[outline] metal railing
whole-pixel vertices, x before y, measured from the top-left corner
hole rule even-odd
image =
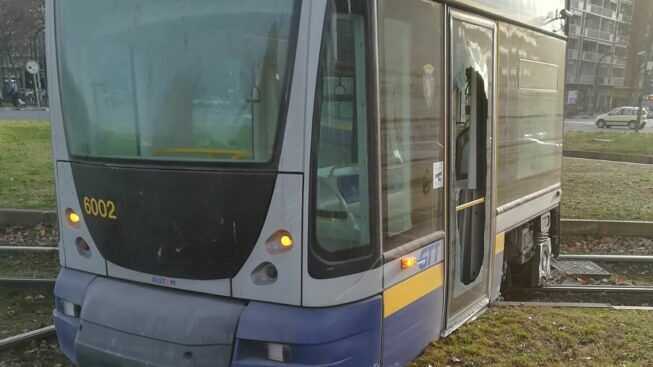
[[[609,41],[613,41],[614,37],[613,33],[596,29],[589,28],[585,28],[584,32],[584,36],[594,38],[601,40]]]

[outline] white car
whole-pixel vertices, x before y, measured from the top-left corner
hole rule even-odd
[[[596,126],[600,128],[609,128],[613,126],[626,126],[634,131],[637,125],[637,119],[638,107],[618,107],[606,114],[599,115],[596,120]],[[647,114],[645,109],[642,108],[640,124],[640,129],[644,127],[647,123],[646,116]]]

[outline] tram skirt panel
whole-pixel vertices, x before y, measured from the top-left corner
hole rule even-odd
[[[444,277],[444,265],[440,263],[392,287],[384,292],[384,323],[383,362],[385,367],[397,367],[404,366],[416,358],[430,343],[438,338],[442,329],[444,293],[443,281]]]

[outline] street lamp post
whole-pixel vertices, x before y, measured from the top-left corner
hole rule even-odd
[[[597,94],[597,82],[596,84],[598,68],[605,57],[615,55],[613,54],[615,53],[611,52],[603,55],[601,57],[597,62],[594,69],[594,74],[592,92],[591,108],[590,112],[592,117],[594,116],[595,108],[596,110]],[[612,58],[611,56],[611,60],[612,62]]]

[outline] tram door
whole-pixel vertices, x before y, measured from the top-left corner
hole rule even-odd
[[[492,243],[492,182],[493,150],[492,146],[494,83],[494,54],[495,26],[493,22],[463,13],[452,11],[450,15],[449,120],[450,166],[449,244],[447,330],[454,329],[486,305],[489,299],[490,250]]]

